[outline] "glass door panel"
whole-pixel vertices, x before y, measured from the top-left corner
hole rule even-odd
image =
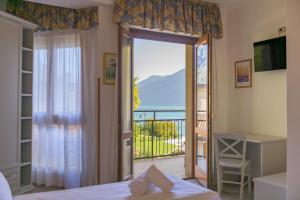
[[[208,67],[209,65],[208,61],[209,55],[208,56],[209,48],[207,40],[203,40],[198,44],[197,43],[195,51],[196,55],[196,60],[195,65],[196,69],[195,98],[195,107],[196,111],[195,116],[196,117],[195,124],[195,152],[196,156],[195,161],[196,165],[195,166],[195,175],[196,179],[204,185],[207,186],[208,184],[208,134],[209,98],[208,94],[209,84],[209,71]]]

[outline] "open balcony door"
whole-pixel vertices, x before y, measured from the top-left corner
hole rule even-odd
[[[119,157],[120,155],[119,164],[119,177],[120,181],[129,180],[133,178],[133,142],[132,119],[132,58],[132,54],[133,40],[130,35],[130,33],[125,29],[119,26],[119,71],[118,75],[119,101],[119,147]]]
[[[194,131],[195,133],[194,137],[195,145],[195,170],[194,174],[196,179],[205,186],[209,186],[209,168],[210,158],[209,148],[210,118],[210,83],[209,52],[210,52],[208,38],[204,38],[199,40],[195,46],[195,78],[195,91],[194,89],[195,98],[195,127]]]

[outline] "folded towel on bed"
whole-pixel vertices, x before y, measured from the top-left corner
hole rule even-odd
[[[157,186],[163,191],[166,192],[170,192],[174,186],[174,183],[158,169],[156,166],[152,165],[147,171],[146,174],[151,182]]]
[[[131,181],[128,186],[132,195],[135,196],[141,196],[147,193],[152,190],[154,186],[155,186],[159,187],[162,191],[166,192],[170,192],[174,186],[174,183],[157,168],[156,166],[152,165],[151,167],[139,176]]]
[[[153,186],[152,182],[151,182],[147,176],[147,171],[146,171],[139,176],[130,182],[128,186],[129,186],[130,191],[133,196],[141,196],[145,194],[151,190]]]

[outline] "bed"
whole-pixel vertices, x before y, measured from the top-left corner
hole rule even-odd
[[[155,188],[152,192],[140,197],[135,197],[131,195],[128,186],[128,182],[124,182],[108,184],[100,185],[96,186],[86,187],[76,189],[64,190],[51,192],[37,193],[18,196],[15,197],[14,200],[153,200],[157,199],[162,200],[220,200],[219,195],[215,192],[200,186],[187,181],[182,180],[174,177],[168,177],[176,184],[171,193],[165,193]]]

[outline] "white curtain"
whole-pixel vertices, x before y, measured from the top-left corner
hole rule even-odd
[[[70,188],[78,187],[82,185],[91,185],[95,183],[96,175],[96,123],[96,94],[95,51],[95,34],[93,29],[89,31],[70,31],[42,33],[36,33],[34,39],[34,67],[33,100],[33,154],[32,173],[33,183],[40,185]]]

